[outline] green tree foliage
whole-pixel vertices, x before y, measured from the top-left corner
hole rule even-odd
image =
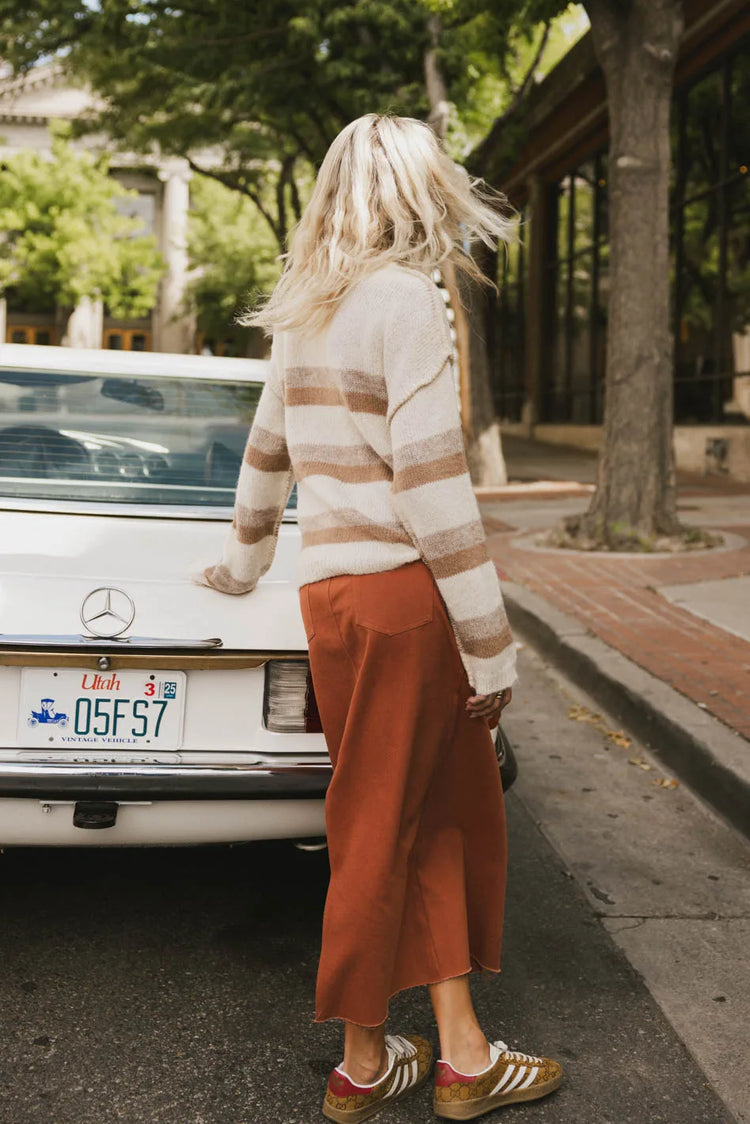
[[[187,290],[187,300],[195,313],[198,327],[206,336],[221,339],[228,334],[238,315],[257,293],[269,290],[278,278],[280,270],[276,240],[251,201],[245,196],[205,177],[195,176],[191,182],[191,210],[189,220],[189,253],[193,276]]]
[[[463,154],[505,106],[503,93],[538,44],[538,24],[567,6],[559,0],[407,0],[208,0],[170,5],[151,0],[28,0],[20,9],[17,0],[0,0],[0,55],[19,71],[50,55],[64,55],[66,67],[100,93],[104,106],[89,127],[102,129],[128,149],[187,155],[193,167],[246,194],[255,203],[281,248],[300,210],[300,182],[319,161],[336,133],[350,120],[368,111],[391,111],[425,118],[429,112],[424,69],[429,43],[428,20],[439,18],[438,59],[454,108],[448,142],[455,155]]]
[[[32,307],[73,306],[85,297],[103,300],[115,316],[144,316],[153,306],[163,265],[153,237],[140,234],[140,220],[123,213],[118,207],[134,196],[109,175],[106,158],[76,151],[59,129],[53,136],[51,156],[32,151],[7,156],[0,167],[0,289]]]

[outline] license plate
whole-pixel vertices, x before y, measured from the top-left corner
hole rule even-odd
[[[34,747],[130,749],[145,746],[175,749],[181,745],[186,689],[185,672],[129,670],[101,672],[78,669],[22,668],[18,723],[18,739],[21,746]]]

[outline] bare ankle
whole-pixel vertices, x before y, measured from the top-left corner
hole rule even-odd
[[[357,1084],[366,1085],[374,1084],[386,1074],[388,1060],[388,1056],[384,1046],[379,1054],[365,1054],[349,1058],[345,1056],[343,1068],[351,1080]]]
[[[488,1067],[490,1063],[489,1042],[479,1026],[475,1024],[452,1029],[445,1041],[441,1040],[441,1057],[459,1072],[470,1074],[478,1072]]]

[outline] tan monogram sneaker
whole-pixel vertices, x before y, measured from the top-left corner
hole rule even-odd
[[[385,1075],[376,1083],[370,1086],[359,1085],[353,1082],[340,1066],[331,1072],[323,1105],[323,1114],[328,1118],[341,1124],[355,1124],[368,1119],[423,1084],[428,1075],[432,1060],[432,1049],[424,1038],[418,1036],[385,1035],[385,1042],[388,1059],[388,1067]]]
[[[457,1120],[469,1120],[507,1104],[538,1099],[550,1093],[560,1085],[562,1078],[562,1067],[555,1061],[512,1050],[502,1040],[490,1045],[490,1066],[476,1075],[467,1075],[457,1072],[446,1061],[438,1060],[435,1069],[434,1109],[437,1116]]]

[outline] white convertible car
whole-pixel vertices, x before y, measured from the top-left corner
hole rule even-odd
[[[310,680],[307,652],[294,577],[300,535],[291,505],[282,525],[274,565],[252,594],[234,599],[192,583],[190,573],[220,556],[247,431],[264,381],[266,364],[260,361],[13,345],[0,345],[0,845],[181,844],[280,838],[316,840],[324,835],[323,800],[330,768]]]

